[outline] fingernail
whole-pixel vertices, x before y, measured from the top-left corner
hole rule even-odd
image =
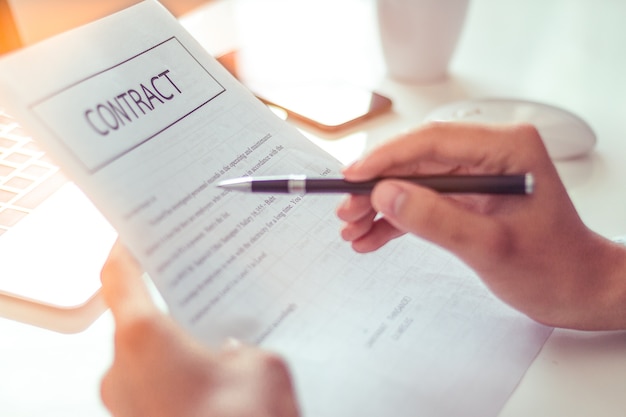
[[[386,215],[396,216],[400,211],[406,198],[406,192],[400,187],[396,185],[383,183],[378,186],[376,190],[376,194],[373,196],[375,199],[374,204],[378,204],[377,210]]]
[[[222,348],[224,350],[234,350],[238,349],[242,346],[242,342],[237,339],[233,338],[229,338],[224,341]]]
[[[361,161],[356,161],[348,165],[342,169],[342,173],[346,174],[355,169],[356,166],[357,168],[360,162]]]

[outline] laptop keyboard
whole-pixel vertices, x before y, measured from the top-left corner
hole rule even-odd
[[[6,232],[31,212],[43,201],[68,181],[58,168],[45,154],[15,120],[0,107],[0,235]]]

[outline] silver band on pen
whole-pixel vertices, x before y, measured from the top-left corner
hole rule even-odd
[[[301,194],[306,192],[306,175],[293,175],[289,176],[287,185],[289,193]]]

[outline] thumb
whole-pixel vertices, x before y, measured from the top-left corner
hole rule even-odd
[[[142,277],[143,273],[138,263],[126,248],[118,240],[113,247],[106,262],[101,271],[102,292],[105,300],[111,310],[117,325],[125,324],[146,316],[155,314],[159,311],[154,303]]]
[[[487,217],[463,208],[450,199],[431,190],[401,181],[387,180],[377,185],[371,196],[372,204],[376,210],[383,214],[386,220],[398,229],[419,236],[451,251],[467,261],[478,260],[477,256],[488,255],[495,242],[500,240],[495,238],[501,235],[502,231],[500,225]]]

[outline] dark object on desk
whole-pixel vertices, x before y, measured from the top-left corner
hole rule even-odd
[[[242,52],[232,51],[217,58],[220,63],[236,78],[245,85],[264,103],[282,110],[292,119],[325,132],[333,133],[346,130],[391,110],[392,106],[391,99],[375,92],[341,82],[322,82],[302,81],[297,83],[287,82],[281,85],[269,81],[263,76],[258,74],[257,65],[242,59]]]
[[[386,178],[362,182],[349,182],[342,178],[307,178],[304,174],[278,177],[245,177],[222,181],[218,185],[219,187],[232,190],[257,193],[336,193],[367,194],[371,192],[376,184]],[[532,194],[534,186],[532,173],[515,175],[441,176],[411,177],[400,177],[395,179],[407,181],[444,193],[470,193],[493,194]]]

